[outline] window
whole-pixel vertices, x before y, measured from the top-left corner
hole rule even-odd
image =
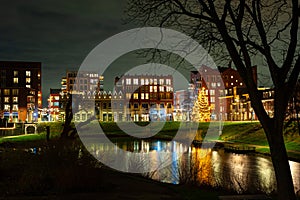
[[[149,85],[149,79],[145,79],[145,85]]]
[[[31,83],[31,78],[26,78],[26,83],[30,83],[29,84]]]
[[[157,86],[154,86],[154,92],[157,92]]]
[[[19,90],[17,89],[12,89],[12,94],[14,95],[18,95],[19,94]]]
[[[211,97],[210,99],[213,104],[215,101],[215,97]]]
[[[131,85],[131,79],[129,78],[126,79],[126,84],[129,85]]]
[[[159,88],[160,92],[164,92],[164,86],[160,86]]]
[[[136,78],[133,79],[133,84],[136,85],[138,85],[138,79]]]
[[[148,104],[144,103],[142,104],[142,108],[147,109],[148,109]]]
[[[18,97],[13,97],[13,103],[18,103]]]
[[[160,105],[160,108],[164,108],[164,104],[162,102]]]
[[[212,82],[211,85],[214,89],[216,87],[216,83],[214,82]]]
[[[87,84],[87,79],[85,79],[84,82],[84,84]]]
[[[215,90],[210,90],[210,95],[215,95]]]
[[[149,99],[149,93],[145,93],[145,99]]]
[[[18,104],[13,104],[13,110],[16,111],[18,110]]]
[[[233,79],[233,76],[231,76],[231,79]]]
[[[31,71],[26,71],[26,76],[29,77],[31,76]]]
[[[4,89],[3,94],[6,95],[10,95],[10,90],[8,89]]]
[[[14,71],[14,77],[17,77],[18,75],[18,71]]]
[[[145,99],[145,94],[143,93],[141,93],[141,99]]]
[[[145,82],[144,79],[140,79],[141,86],[142,84],[143,86]]]
[[[4,101],[5,103],[9,103],[9,97],[4,97]]]
[[[134,93],[133,95],[133,99],[138,99],[138,93]]]
[[[18,82],[18,78],[13,78],[13,83],[17,84]]]
[[[4,110],[8,110],[9,112],[10,108],[10,105],[8,104],[4,104]]]
[[[150,86],[150,92],[153,92],[153,86]]]
[[[160,79],[159,82],[160,85],[163,85],[164,83],[164,79]]]
[[[167,85],[171,85],[171,79],[166,79],[166,83]]]
[[[241,87],[243,84],[244,83],[240,83]]]
[[[134,103],[134,108],[137,109],[139,105],[138,103]]]
[[[154,84],[157,85],[157,79],[154,79]]]
[[[126,97],[127,99],[131,99],[131,93],[126,93]]]
[[[106,109],[107,108],[107,104],[105,103],[103,103],[103,109]]]
[[[150,84],[153,84],[153,80],[154,79],[150,78]]]

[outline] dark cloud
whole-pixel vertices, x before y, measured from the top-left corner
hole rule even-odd
[[[44,106],[50,89],[60,87],[60,78],[64,76],[67,69],[77,69],[87,54],[98,44],[107,38],[113,35],[129,28],[122,24],[122,16],[124,7],[126,2],[121,0],[112,0],[108,1],[98,0],[66,0],[62,1],[54,0],[45,0],[41,1],[29,0],[25,1],[21,0],[16,0],[12,1],[0,1],[0,60],[42,61],[43,87]]]

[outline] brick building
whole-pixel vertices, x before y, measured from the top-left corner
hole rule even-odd
[[[42,107],[41,77],[41,62],[30,62],[8,61],[0,61],[0,102],[0,117],[6,119],[11,122],[34,122],[38,120],[38,109]]]

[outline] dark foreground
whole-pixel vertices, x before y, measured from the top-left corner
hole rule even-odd
[[[146,178],[136,174],[128,174],[115,171],[102,165],[89,156],[80,145],[77,141],[61,141],[59,140],[44,144],[35,144],[37,148],[31,148],[24,146],[0,147],[0,189],[1,187],[0,199],[113,199],[166,199],[170,199],[174,200],[179,199],[218,199],[219,193],[211,189],[204,188],[186,185],[175,185],[157,182]]]

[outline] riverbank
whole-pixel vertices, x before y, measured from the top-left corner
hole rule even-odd
[[[225,122],[221,128],[222,132],[220,132],[220,122],[214,122],[208,123],[199,123],[197,133],[194,139],[201,142],[204,141],[215,141],[227,144],[244,145],[255,148],[256,153],[264,155],[270,155],[268,143],[262,127],[259,122]],[[39,134],[33,134],[4,137],[0,138],[0,146],[21,145],[36,141],[44,142],[46,138],[45,126],[50,126],[51,133],[50,136],[50,140],[59,138],[63,127],[61,123],[41,123],[38,127]],[[300,161],[300,138],[296,123],[292,123],[285,127],[284,137],[288,155],[291,160]],[[166,122],[161,130],[151,138],[153,139],[172,140],[177,133],[181,125],[181,122]],[[122,131],[116,123],[112,122],[101,122],[100,124],[103,131],[107,137],[130,137]],[[149,122],[138,122],[137,125],[142,126],[147,126]],[[86,129],[85,132],[95,132],[91,129]],[[208,136],[207,129],[213,130]],[[156,129],[154,124],[152,128]],[[97,127],[98,123],[94,125]]]

